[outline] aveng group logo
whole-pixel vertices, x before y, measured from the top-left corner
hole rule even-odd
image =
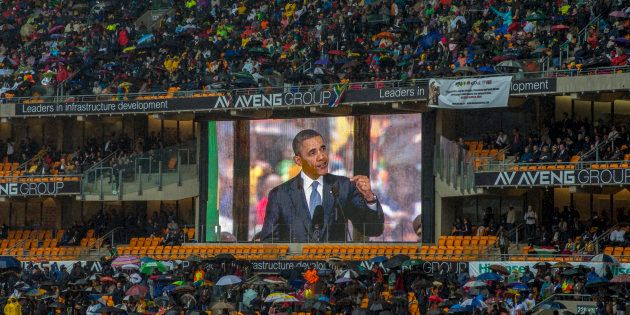
[[[492,79],[467,79],[463,80],[460,80],[455,82],[455,86],[458,87],[468,87],[485,85],[489,85],[493,83]]]

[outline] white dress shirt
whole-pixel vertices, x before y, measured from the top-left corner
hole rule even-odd
[[[317,189],[320,195],[323,204],[324,199],[323,188],[323,176],[320,176],[317,180],[313,180],[303,172],[299,172],[303,182],[303,188],[307,204],[307,208],[310,209],[310,197],[312,190],[312,183],[315,181],[319,182]],[[378,210],[376,202],[371,204],[367,204],[368,208],[375,211]]]

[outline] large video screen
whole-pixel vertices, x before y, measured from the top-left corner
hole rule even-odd
[[[408,115],[372,116],[370,120],[370,181],[372,192],[377,196],[378,202],[376,209],[365,209],[366,215],[349,219],[342,235],[326,240],[335,241],[351,241],[364,232],[369,235],[362,240],[378,242],[415,242],[419,239],[413,228],[413,220],[420,215],[421,133],[421,114]],[[301,167],[295,163],[291,140],[302,130],[312,129],[320,133],[327,147],[328,173],[349,178],[354,177],[354,117],[327,117],[323,118],[306,118],[275,120],[258,120],[250,122],[250,172],[248,241],[259,240],[265,234],[264,225],[270,201],[269,192],[274,188],[296,177],[300,177]],[[234,154],[233,145],[233,126],[231,122],[217,122],[219,166],[219,220],[223,234],[230,234],[234,230],[232,208],[232,191]],[[276,197],[281,212],[289,207],[296,211],[294,206],[295,196],[289,194],[287,199]],[[276,221],[280,227],[290,230],[289,235],[299,234],[294,228],[281,219]],[[327,208],[332,206],[326,199],[332,195],[323,190],[323,203]],[[340,198],[347,199],[345,195],[347,187],[340,183]],[[373,218],[371,211],[381,212],[379,219],[365,221],[364,218]],[[353,209],[346,209],[350,218],[357,212]],[[278,241],[292,241],[274,234]],[[334,213],[326,208],[325,213]],[[303,241],[298,235],[296,241]]]

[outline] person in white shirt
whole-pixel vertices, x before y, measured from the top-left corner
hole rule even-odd
[[[611,245],[623,246],[625,243],[625,230],[619,227],[615,227],[615,228],[611,233],[609,237],[611,242]]]
[[[529,245],[532,245],[535,237],[537,220],[537,215],[535,211],[534,213],[532,206],[528,206],[528,210],[525,214],[524,219],[525,221],[526,235],[528,242]]]

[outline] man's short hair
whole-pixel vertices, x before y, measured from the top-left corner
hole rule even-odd
[[[299,149],[303,141],[313,138],[318,136],[323,138],[320,133],[312,129],[307,129],[300,131],[293,139],[292,143],[292,147],[293,151],[296,156],[299,155]]]

